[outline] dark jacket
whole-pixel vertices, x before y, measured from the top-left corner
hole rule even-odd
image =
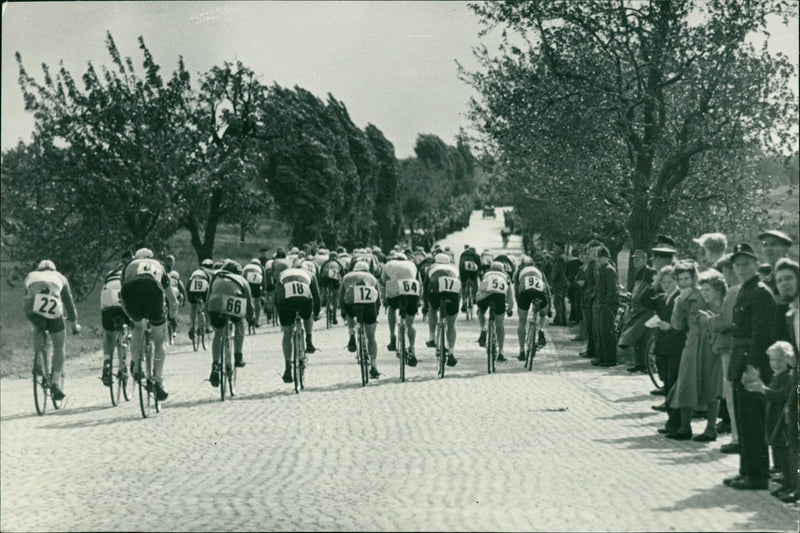
[[[770,445],[777,446],[789,446],[790,432],[785,410],[794,408],[796,414],[796,404],[792,406],[787,404],[787,399],[796,398],[797,377],[793,368],[773,376],[765,392],[767,401],[766,410],[766,437]]]
[[[757,275],[742,283],[737,298],[733,315],[733,327],[732,331],[733,345],[731,364],[731,374],[733,383],[738,383],[748,364],[759,370],[762,380],[767,382],[772,374],[766,350],[775,340],[776,318],[776,305],[772,292],[764,283],[760,282]]]
[[[660,328],[656,330],[656,339],[654,349],[654,353],[658,356],[680,358],[686,339],[686,330],[674,330],[676,329],[662,330]],[[676,289],[669,298],[661,291],[656,292],[650,291],[641,301],[642,305],[655,311],[659,318],[663,321],[670,323],[675,302],[680,293]]]
[[[618,300],[617,273],[614,267],[609,263],[604,266],[598,266],[597,279],[594,302],[595,306],[606,308],[612,308],[615,312],[618,305]]]

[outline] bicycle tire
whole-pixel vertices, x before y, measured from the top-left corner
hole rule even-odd
[[[228,393],[231,398],[235,396],[235,388],[237,376],[237,368],[234,359],[234,336],[233,325],[229,323],[228,339],[227,340],[228,344],[227,357],[225,368],[225,372],[228,380]]]
[[[201,314],[199,310],[197,310],[194,315],[195,321],[195,325],[193,326],[192,341],[193,350],[197,353],[199,346],[200,342],[198,330],[200,329],[199,325],[200,321],[200,314]]]
[[[440,319],[437,328],[437,341],[438,347],[437,351],[441,355],[438,362],[439,364],[439,379],[443,378],[445,374],[447,356],[446,339],[446,322],[441,315],[443,315],[445,309],[445,305],[442,305],[440,312]]]
[[[154,355],[154,346],[152,342],[152,338],[150,334],[148,334],[147,352],[147,363],[149,371],[149,380],[150,386],[148,389],[148,393],[155,408],[157,414],[160,412],[160,402],[157,397],[155,389],[154,366],[155,362]]]
[[[534,314],[533,319],[529,319],[528,325],[528,329],[526,332],[526,357],[525,368],[530,371],[532,370],[533,361],[536,355],[538,338],[538,315],[538,309],[532,309],[529,312]]]
[[[204,352],[207,349],[205,341],[206,321],[206,316],[204,312],[201,312],[201,318],[202,318],[200,326],[200,334],[201,344],[203,348]]]
[[[148,391],[148,378],[143,369],[143,363],[146,356],[142,353],[137,366],[137,372],[138,378],[136,381],[138,386],[138,390],[140,409],[143,418],[148,418],[151,411],[151,399],[150,394]]]
[[[296,394],[299,394],[300,388],[300,384],[299,367],[302,348],[302,331],[299,317],[296,317],[293,335],[292,369],[293,376],[294,388]]]
[[[32,372],[33,378],[33,389],[36,412],[40,416],[45,414],[47,406],[49,387],[47,376],[49,373],[45,360],[40,365],[38,360],[41,356],[35,353],[34,364]]]
[[[486,341],[488,373],[490,374],[496,372],[495,360],[496,356],[495,353],[496,347],[495,342],[496,342],[495,338],[496,332],[494,328],[495,324],[494,316],[490,316],[489,323],[487,329],[487,337]]]
[[[648,374],[651,381],[658,390],[663,390],[664,386],[664,383],[658,370],[657,357],[654,351],[656,339],[656,335],[652,335],[650,340],[649,340],[646,348],[647,366]]]
[[[121,362],[116,378],[117,380],[117,387],[121,391],[125,401],[130,401],[133,391],[131,388],[130,393],[128,388],[130,377],[127,372],[127,365],[129,350],[129,345],[127,341],[127,333],[124,329],[120,336],[120,343],[118,346],[118,358]],[[118,392],[117,398],[119,398],[119,394]]]
[[[397,340],[397,349],[399,354],[400,364],[400,378],[401,382],[405,382],[405,369],[407,360],[407,356],[405,342],[405,337],[406,331],[404,319],[401,315],[400,319],[400,323],[398,327]]]
[[[362,387],[365,387],[368,383],[369,378],[368,371],[368,358],[367,349],[365,341],[365,334],[363,325],[359,323],[357,327],[357,334],[359,363],[361,374]]]
[[[110,395],[112,406],[117,406],[119,402],[119,394],[121,391],[118,386],[118,382],[117,377],[113,371],[114,365],[114,360],[115,356],[118,356],[119,351],[115,355],[112,350],[112,354],[109,360],[110,364],[110,371],[111,381],[108,387]],[[119,343],[114,343],[118,350],[119,350]]]
[[[220,395],[221,401],[225,402],[226,392],[226,379],[225,370],[229,347],[228,340],[228,330],[226,326],[223,330],[222,352],[218,367],[218,375]]]

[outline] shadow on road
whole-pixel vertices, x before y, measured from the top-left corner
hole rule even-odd
[[[98,405],[88,406],[72,409],[71,410],[67,404],[59,410],[55,410],[50,405],[44,416],[39,416],[35,411],[28,413],[21,413],[5,416],[0,416],[0,422],[15,420],[32,418],[32,419],[56,416],[64,416],[75,415],[90,412],[110,409],[114,409],[114,406],[110,405]]]

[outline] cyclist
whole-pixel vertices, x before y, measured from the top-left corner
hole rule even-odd
[[[333,304],[334,314],[331,321],[334,325],[339,323],[336,317],[336,312],[338,300],[338,291],[340,286],[341,280],[344,275],[344,268],[338,260],[338,256],[337,252],[333,251],[329,253],[328,258],[320,267],[319,282],[323,298],[322,305],[327,305],[327,298],[328,290],[332,290],[334,295]]]
[[[292,264],[297,257],[299,256],[300,252],[299,248],[295,246],[296,247],[292,247],[286,256],[287,260]]]
[[[77,321],[77,314],[68,280],[56,270],[55,264],[49,260],[42,260],[36,269],[27,275],[24,282],[25,292],[23,303],[23,311],[34,328],[33,334],[34,346],[37,353],[44,353],[46,338],[46,331],[50,333],[53,345],[51,388],[52,397],[57,401],[62,400],[65,395],[59,386],[65,358],[65,324],[63,314],[65,306],[68,320],[73,322],[73,334],[80,333],[80,327]]]
[[[497,360],[501,362],[506,360],[503,354],[503,350],[505,334],[504,327],[503,315],[505,311],[510,318],[513,313],[514,293],[510,278],[506,272],[505,264],[494,260],[480,282],[477,296],[478,318],[481,331],[478,341],[481,348],[486,346],[486,321],[485,314],[490,305],[494,311],[496,323],[498,350]]]
[[[193,339],[196,326],[196,317],[198,305],[205,306],[212,276],[211,268],[213,264],[212,259],[205,259],[199,264],[201,265],[190,274],[187,299],[191,307],[191,328],[189,331],[189,337]],[[206,333],[210,333],[209,325],[206,323]]]
[[[514,278],[515,293],[517,300],[517,307],[519,316],[518,335],[520,350],[518,360],[525,361],[525,355],[524,348],[525,344],[526,324],[530,303],[535,299],[540,300],[538,347],[542,348],[545,344],[544,328],[546,316],[549,312],[549,307],[552,300],[550,288],[546,278],[539,268],[534,265],[533,258],[524,254],[520,262],[520,268]]]
[[[240,315],[241,306],[237,308],[236,301],[231,298],[246,299],[245,314],[248,321],[252,320],[255,312],[254,300],[250,291],[251,284],[242,276],[243,270],[239,262],[228,260],[223,263],[222,269],[214,275],[210,285],[207,306],[209,321],[214,330],[214,338],[212,344],[212,368],[209,380],[214,388],[219,386],[219,373],[221,361],[223,333],[227,319],[234,323],[234,363],[237,368],[243,367],[247,364],[243,361],[244,323],[240,316],[232,316],[232,312]]]
[[[132,261],[124,268],[121,283],[121,300],[125,311],[134,322],[132,341],[132,351],[131,369],[136,369],[144,348],[145,319],[149,322],[152,329],[154,349],[154,368],[153,377],[156,396],[159,401],[167,400],[168,394],[163,387],[163,369],[166,355],[165,344],[167,318],[174,321],[178,303],[170,287],[170,279],[163,264],[155,258],[151,250],[142,247],[135,253]],[[165,310],[165,295],[167,306]]]
[[[350,271],[349,270],[350,263],[352,259],[350,255],[344,247],[340,246],[337,250],[338,259],[340,263],[346,271]]]
[[[108,387],[112,384],[112,372],[111,359],[114,349],[115,332],[120,329],[122,324],[128,324],[132,329],[133,323],[123,310],[120,298],[122,272],[126,263],[131,259],[128,251],[122,254],[122,262],[106,274],[100,296],[101,324],[104,331],[103,346],[104,359],[101,379],[104,385]],[[124,361],[120,358],[119,367],[123,375],[127,375],[127,370],[124,366]]]
[[[170,285],[169,289],[173,294],[178,303],[179,308],[184,306],[186,301],[186,291],[184,286],[180,279],[179,271],[174,270],[169,271]],[[173,338],[177,332],[177,311],[175,318],[170,318],[170,325],[172,326],[173,334]]]
[[[242,275],[248,282],[255,309],[252,323],[255,327],[259,327],[261,308],[261,303],[265,286],[265,271],[259,259],[255,258],[242,268]]]
[[[482,278],[485,273],[489,270],[494,257],[490,250],[486,249],[481,253],[480,258],[479,277]]]
[[[297,313],[299,313],[306,330],[306,352],[310,353],[314,349],[311,342],[312,320],[312,311],[315,320],[319,315],[320,307],[320,298],[316,279],[307,269],[287,267],[285,258],[276,258],[273,267],[276,277],[276,289],[275,294],[276,308],[283,335],[282,344],[285,362],[285,369],[282,380],[286,383],[293,382],[291,367],[292,357],[292,331]]]
[[[375,337],[379,307],[379,298],[375,300],[374,304],[354,304],[356,285],[370,287],[378,294],[379,288],[378,280],[369,271],[369,264],[365,261],[358,261],[353,265],[353,270],[343,277],[340,289],[340,299],[342,303],[342,316],[347,322],[350,336],[348,346],[350,352],[356,352],[355,325],[355,319],[361,311],[368,340],[368,350],[371,362],[370,377],[377,379],[381,375],[376,366],[377,344]]]
[[[461,311],[466,313],[467,297],[467,291],[471,288],[473,296],[473,304],[474,302],[474,297],[477,292],[477,285],[481,260],[475,248],[468,246],[460,256],[459,261],[459,273],[462,284],[462,302]]]
[[[316,264],[320,270],[324,264],[329,260],[330,256],[330,251],[323,247],[318,249],[316,254],[314,255],[313,260]]]
[[[416,265],[401,253],[395,253],[384,266],[382,271],[381,282],[385,289],[386,306],[388,310],[388,321],[390,332],[390,341],[387,347],[389,351],[396,351],[396,334],[397,310],[404,318],[408,335],[407,360],[409,366],[416,366],[417,362],[414,351],[416,332],[413,325],[416,313],[419,307],[420,281]]]
[[[306,258],[305,253],[301,251],[297,259],[296,258],[294,268],[300,268],[306,270],[312,277],[314,284],[319,288],[318,278],[317,280],[318,269],[317,265],[312,261]],[[314,321],[310,321],[306,328],[306,334],[305,353],[314,353],[316,350],[312,342],[313,327]],[[319,312],[315,313],[315,320],[318,320]],[[320,305],[321,308],[321,297],[319,297]]]
[[[509,277],[509,278],[513,279],[515,274],[516,266],[516,262],[512,256],[507,254],[500,254],[493,259],[493,263],[495,261],[502,263],[504,270]]]
[[[460,282],[458,278],[458,273],[449,256],[444,251],[435,255],[434,262],[427,272],[424,287],[423,297],[430,308],[428,315],[429,335],[429,340],[425,345],[434,348],[436,344],[434,339],[437,322],[437,312],[445,314],[447,325],[447,366],[456,366],[457,361],[453,353],[456,336],[455,323],[459,308]]]

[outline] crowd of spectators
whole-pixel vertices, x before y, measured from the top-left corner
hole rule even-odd
[[[786,257],[793,241],[781,231],[771,230],[760,234],[761,254],[745,242],[729,248],[725,234],[710,233],[693,240],[699,247],[698,259],[681,258],[673,239],[660,235],[651,250],[633,250],[632,257],[634,272],[627,292],[621,287],[608,249],[597,240],[575,249],[575,257],[566,255],[560,242],[544,261],[553,289],[557,324],[581,325],[577,340],[586,340],[586,349],[579,354],[598,367],[613,367],[625,358],[633,361],[628,372],[647,372],[651,353],[663,386],[650,393],[665,396],[663,404],[652,407],[665,413],[666,420],[658,432],[668,439],[713,443],[721,433],[730,433],[731,437],[718,451],[740,454],[739,472],[723,481],[727,486],[741,490],[768,490],[770,477],[779,484],[772,494],[785,502],[798,502],[798,344],[800,316],[798,290],[800,275],[798,263]],[[704,431],[693,435],[691,422],[695,418],[705,418]],[[562,307],[564,298],[570,303],[568,312]],[[770,447],[774,466],[770,468]]]

